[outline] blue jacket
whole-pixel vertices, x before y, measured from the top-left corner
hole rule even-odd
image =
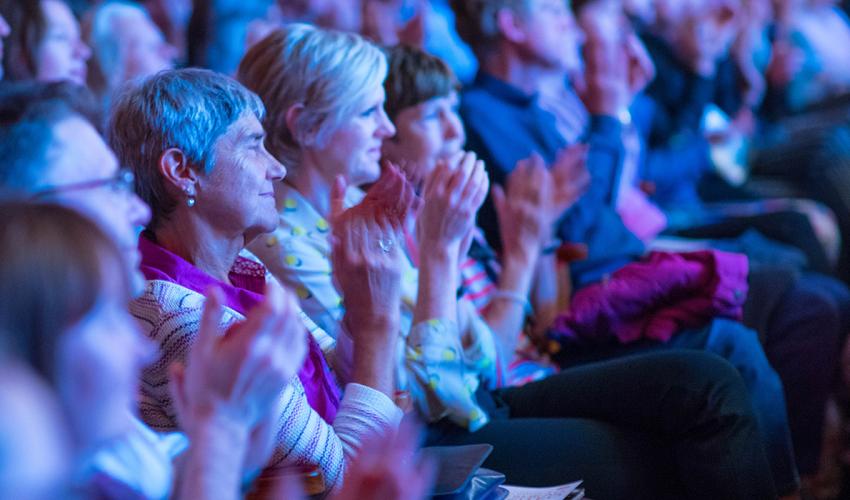
[[[591,184],[584,196],[564,216],[557,226],[557,235],[564,241],[587,244],[589,252],[588,259],[574,264],[572,268],[573,279],[577,288],[595,281],[643,254],[644,246],[624,225],[614,209],[616,188],[623,157],[623,149],[620,122],[609,116],[593,116],[584,141],[589,144],[588,169],[591,175]],[[502,184],[517,162],[536,151],[548,163],[553,162],[558,151],[568,145],[556,128],[555,117],[538,105],[536,95],[529,95],[518,89],[487,74],[479,73],[472,85],[466,88],[462,95],[460,112],[465,124],[468,148],[475,151],[487,164],[492,183]],[[494,247],[499,248],[498,224],[492,204],[488,199],[479,216],[479,224]]]

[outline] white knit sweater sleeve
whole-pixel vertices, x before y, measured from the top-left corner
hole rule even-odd
[[[356,455],[365,438],[373,433],[382,433],[397,427],[402,417],[402,411],[383,393],[359,384],[347,384],[338,412],[332,426],[327,424],[309,405],[302,384],[295,376],[282,392],[280,402],[280,427],[275,453],[270,465],[311,465],[320,467],[327,488],[336,489],[341,485],[347,463]],[[168,392],[168,366],[175,361],[185,360],[188,350],[196,336],[204,299],[202,295],[175,284],[162,281],[150,281],[147,286],[145,293],[131,304],[131,310],[145,333],[159,345],[158,359],[142,372],[140,415],[147,424],[159,431],[177,430],[176,412]],[[226,309],[222,327],[243,319],[237,312]]]

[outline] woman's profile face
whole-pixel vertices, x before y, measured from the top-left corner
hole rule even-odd
[[[120,23],[121,38],[118,42],[121,46],[123,68],[122,69],[120,82],[152,75],[160,71],[173,68],[177,52],[175,48],[166,42],[162,33],[146,14],[138,11],[135,16],[124,18]]]
[[[36,58],[36,79],[40,81],[58,81],[67,80],[85,86],[87,71],[86,62],[91,54],[90,50],[80,37],[79,25],[67,5],[59,0],[42,0],[41,5],[46,23],[46,30],[43,38],[37,49]]]
[[[382,85],[376,85],[363,101],[352,117],[343,123],[331,134],[325,145],[315,148],[313,152],[324,173],[332,178],[341,175],[346,177],[350,185],[358,186],[376,181],[380,175],[381,146],[383,141],[395,134],[395,127],[386,114],[384,109],[385,93]]]
[[[261,234],[270,232],[277,227],[278,217],[274,195],[274,184],[283,179],[287,170],[265,148],[265,132],[257,117],[250,112],[246,112],[226,130],[216,142],[214,149],[215,163],[210,172],[199,179],[195,205],[190,209],[206,220],[221,234],[243,236],[246,244]]]
[[[93,308],[74,324],[69,326],[60,338],[58,345],[57,389],[72,415],[72,420],[78,433],[103,439],[125,430],[128,416],[135,411],[140,370],[153,359],[155,350],[151,341],[143,336],[128,309],[129,293],[122,262],[106,254],[102,260],[102,285],[99,297]]]
[[[457,93],[453,91],[445,96],[439,96],[399,111],[395,119],[397,130],[395,136],[384,141],[383,146],[384,157],[400,166],[415,185],[422,185],[440,160],[447,160],[462,150],[465,140],[463,125],[457,111],[458,101]]]

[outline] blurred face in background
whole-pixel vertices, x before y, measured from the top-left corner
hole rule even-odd
[[[86,215],[98,223],[103,231],[111,237],[125,257],[127,266],[133,276],[133,292],[140,292],[144,282],[139,271],[140,257],[137,246],[139,229],[150,221],[150,209],[132,190],[132,184],[122,177],[116,157],[94,128],[82,118],[72,117],[57,124],[53,129],[54,141],[48,154],[48,160],[51,164],[43,183],[51,193],[51,198]]]
[[[574,70],[580,66],[579,48],[583,41],[583,36],[577,25],[572,13],[564,0],[530,0],[528,10],[517,16],[519,29],[518,38],[514,39],[520,51],[527,58],[535,61],[547,67],[570,71]]]
[[[457,93],[453,91],[449,95],[436,97],[401,110],[395,118],[396,132],[395,136],[384,141],[382,149],[384,157],[404,169],[409,179],[417,186],[421,186],[434,168],[439,160],[447,160],[456,153],[460,152],[465,141],[465,135],[461,119],[457,111],[458,103]]]
[[[130,297],[127,284],[125,264],[105,255],[101,262],[102,289],[95,305],[76,323],[68,326],[59,338],[57,358],[58,370],[57,389],[69,412],[76,432],[84,442],[100,441],[121,435],[128,431],[129,417],[135,413],[139,377],[142,368],[153,360],[155,348],[152,342],[143,336],[127,307]]]
[[[152,75],[160,71],[173,68],[175,59],[177,55],[177,49],[166,42],[161,32],[148,16],[141,11],[137,11],[136,15],[123,17],[117,21],[116,32],[121,35],[117,41],[121,45],[120,50],[122,66],[118,72],[121,76],[120,82]]]
[[[81,39],[79,26],[77,21],[66,4],[59,0],[42,0],[41,5],[46,23],[46,30],[43,38],[36,51],[36,79],[40,81],[56,81],[67,80],[82,85],[86,84],[87,68],[86,63],[91,54],[90,49]]]

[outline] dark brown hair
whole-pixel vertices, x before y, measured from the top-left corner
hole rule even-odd
[[[11,30],[10,36],[5,40],[5,55],[3,59],[4,79],[11,80],[28,80],[34,78],[37,72],[37,51],[46,33],[47,23],[40,0],[0,0],[0,13],[10,26]]]
[[[448,95],[454,90],[459,90],[459,83],[452,71],[444,61],[418,48],[402,45],[397,45],[385,49],[389,66],[388,74],[384,84],[386,96],[385,109],[390,119],[394,121],[399,113],[406,108],[417,105],[436,97],[443,97]]]
[[[58,336],[66,329],[84,318],[96,305],[103,295],[107,280],[122,280],[129,299],[129,278],[124,271],[116,275],[106,275],[106,270],[124,269],[118,248],[94,223],[70,208],[52,204],[40,204],[7,200],[0,203],[0,341],[3,347],[30,364],[49,380],[53,380]]]

